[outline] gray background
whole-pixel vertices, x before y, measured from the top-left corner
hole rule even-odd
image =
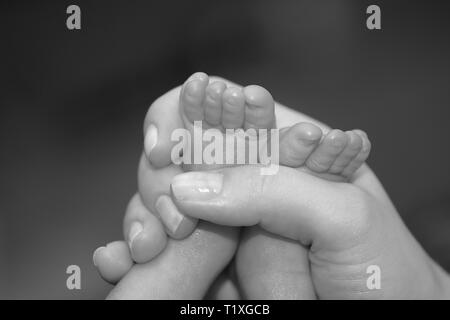
[[[22,298],[103,298],[111,287],[100,279],[91,263],[92,250],[109,241],[121,238],[121,222],[127,202],[136,189],[136,169],[142,146],[142,121],[148,107],[155,98],[180,83],[192,72],[201,71],[222,76],[243,84],[257,83],[268,87],[277,100],[338,128],[349,129],[360,127],[368,132],[373,142],[373,151],[369,163],[384,184],[407,224],[429,253],[446,269],[450,270],[449,165],[450,110],[449,79],[450,34],[449,5],[444,1],[260,1],[218,2],[206,1],[122,1],[113,3],[109,1],[0,1],[0,135],[1,143],[0,172],[0,297],[13,299]],[[382,8],[382,31],[370,31],[365,28],[366,6],[376,3]],[[82,291],[67,291],[65,269],[70,263],[82,267]],[[66,30],[66,6],[77,3],[82,9],[82,31]]]

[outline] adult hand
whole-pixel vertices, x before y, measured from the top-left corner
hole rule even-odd
[[[171,282],[166,277],[159,277],[162,268],[165,272],[169,271],[173,279],[179,278],[182,282],[186,277],[189,278],[189,273],[192,272],[187,261],[183,260],[183,250],[188,250],[184,252],[189,252],[189,245],[193,250],[196,246],[201,249],[200,252],[206,254],[201,255],[204,259],[202,264],[203,268],[208,265],[206,256],[213,254],[214,256],[214,250],[210,251],[206,250],[192,241],[188,241],[188,238],[186,243],[180,242],[178,249],[174,249],[177,245],[171,246],[170,243],[173,240],[170,240],[168,250],[172,250],[173,254],[167,254],[165,253],[152,261],[162,261],[154,263],[161,268],[153,267],[153,263],[133,268],[130,273],[121,283],[121,285],[112,292],[112,296],[121,298],[134,297],[148,298],[163,297],[172,297],[167,293],[177,290],[172,290],[177,286],[170,286]],[[359,172],[354,182],[357,187],[356,190],[365,191],[379,204],[384,204],[387,211],[396,212],[378,181],[368,167],[363,167]],[[98,256],[100,256],[100,258],[96,260],[102,262],[109,261],[109,265],[119,264],[122,267],[121,272],[119,272],[110,277],[109,281],[115,281],[121,278],[128,270],[131,265],[131,259],[126,252],[127,248],[125,244],[120,242],[117,242],[107,247],[107,250],[102,250]],[[199,297],[204,293],[212,276],[208,277],[208,274],[215,274],[224,266],[214,267],[209,270],[204,277],[200,277],[197,282],[191,282],[189,286],[185,287],[186,291],[180,290],[185,295],[179,295],[174,297],[188,297],[192,298],[196,296]],[[276,105],[276,112],[278,120],[278,126],[280,127],[292,125],[294,123],[304,121],[309,121],[317,123],[317,122],[297,112],[291,110],[280,105]],[[133,228],[129,227],[134,225],[132,222],[141,219],[141,221],[146,221],[144,217],[152,216],[145,206],[136,205],[136,202],[132,202],[128,210],[127,217],[129,217],[128,222],[125,223],[126,234],[126,238],[129,239],[129,234]],[[170,141],[167,137],[171,127],[174,127],[178,125],[173,117],[173,112],[167,112],[167,118],[165,124],[170,123],[164,126],[163,132],[158,132],[163,135],[158,138],[158,144],[154,146],[155,150],[167,150],[171,148]],[[152,224],[144,223],[144,230],[136,240],[136,244],[144,243],[150,239],[162,239],[158,235],[162,234],[158,231],[158,223]],[[335,297],[332,290],[327,289],[330,277],[324,281],[323,285],[316,279],[322,277],[321,273],[316,272],[321,269],[313,268],[313,278],[320,297]],[[288,267],[292,270],[296,268],[301,271],[296,276],[297,279],[304,279],[308,276],[307,265],[305,270],[305,266],[306,250],[301,251],[301,246],[297,246],[300,248],[298,256],[304,259],[299,259],[300,263],[296,263],[295,258],[292,262],[294,268]],[[311,229],[312,234],[306,233],[306,237],[300,239],[307,245],[309,241],[313,244],[313,248],[322,248],[317,252],[327,252],[324,248],[316,245],[321,243],[321,239],[317,232],[315,234],[316,238],[312,237],[314,228]],[[154,153],[155,157],[152,162],[160,166],[164,166],[169,159],[165,159],[163,155],[169,153],[162,152]],[[311,296],[311,288],[306,285],[297,287],[297,291],[304,291],[299,295],[285,294],[284,296]],[[159,105],[171,105],[170,103],[175,104],[176,99],[170,98],[170,93],[165,95],[160,100],[164,100]],[[318,186],[318,179],[312,178],[306,175],[305,182],[306,182],[305,187],[309,184]],[[186,272],[177,274],[170,271],[175,266],[180,266],[184,264]],[[150,256],[155,254],[161,250],[164,247],[165,239],[163,237],[162,246],[160,240],[153,243],[160,243],[159,248],[155,249],[152,254],[143,258],[147,259],[151,258]],[[106,264],[103,262],[104,266],[98,266],[105,278],[108,278]],[[231,209],[233,200],[229,202],[224,202],[225,204],[218,213],[226,211],[227,206],[228,204]],[[359,272],[365,268],[363,268],[361,263],[359,270],[357,273],[360,277],[366,279],[367,274]],[[149,287],[163,288],[161,289],[162,294],[155,294],[154,290],[149,290]],[[237,269],[244,269],[243,263],[239,263],[239,260],[241,259],[237,259]],[[221,221],[224,223],[239,224],[243,221]],[[167,180],[177,173],[173,172],[167,176],[163,185],[167,183]],[[320,225],[320,219],[314,219],[316,225],[313,222],[312,226],[317,226]],[[136,285],[142,283],[142,277],[147,279],[150,281],[144,281],[149,285]],[[250,210],[245,216],[254,214],[253,218],[259,216]],[[350,193],[355,192],[355,188],[353,191],[347,191],[341,195],[349,196]],[[150,116],[152,111],[157,112],[158,108],[151,108],[149,114]],[[260,274],[259,279],[263,281],[265,275]],[[298,235],[294,232],[293,234],[282,234],[286,236]],[[302,219],[308,219],[308,214],[302,216]],[[132,212],[144,212],[145,214],[140,215]],[[313,215],[314,210],[309,210],[309,215]],[[339,218],[335,220],[341,226],[346,224],[339,223]],[[410,244],[413,248],[415,243],[413,239]],[[429,258],[422,258],[423,259],[418,259],[418,261],[425,261]],[[327,196],[328,191],[324,193],[322,191],[322,196]],[[135,207],[142,208],[138,210],[129,209]],[[149,229],[151,225],[156,226],[153,230]],[[267,211],[261,210],[259,214],[263,214]],[[345,295],[349,291],[344,291],[340,292]],[[216,217],[208,217],[215,221]],[[418,267],[417,269],[425,270],[425,268]],[[416,253],[421,252],[417,247]],[[271,212],[279,212],[277,207],[276,210]],[[146,128],[148,125],[149,121],[146,121]],[[324,217],[322,221],[326,221],[325,214]],[[357,220],[360,221],[364,221],[364,218]],[[152,117],[147,117],[148,118],[151,122]],[[336,195],[336,189],[332,192]],[[318,203],[317,197],[313,197]],[[340,228],[339,230],[347,230],[344,228]],[[332,280],[333,274],[329,274]],[[329,200],[327,203],[332,207]],[[159,182],[156,178],[155,184]],[[267,228],[267,225],[261,224],[266,228]],[[420,265],[424,266],[424,263],[419,263]],[[292,283],[301,283],[301,281],[295,282]],[[146,163],[141,161],[141,168],[143,163]],[[302,197],[302,199],[307,199],[307,197]],[[251,245],[246,247],[251,249]],[[357,283],[362,284],[362,280]],[[352,215],[350,214],[345,216],[348,217]],[[240,252],[245,251],[241,248]],[[250,167],[246,170],[252,170]],[[313,179],[308,182],[307,179]],[[311,181],[315,179],[316,183]],[[152,206],[151,202],[149,206],[150,208]],[[176,281],[172,281],[172,283],[177,283]],[[343,216],[337,215],[338,218]],[[163,228],[159,225],[160,230]],[[261,195],[264,193],[259,193],[257,194]],[[198,214],[202,214],[200,210]],[[192,216],[196,216],[195,212]],[[346,234],[346,232],[342,232],[342,234]],[[202,270],[201,266],[198,270]],[[120,268],[116,268],[116,270],[120,270]],[[156,101],[154,106],[157,106]],[[315,194],[320,196],[320,193]],[[199,235],[200,239],[203,236]],[[317,255],[316,253],[310,256]],[[174,91],[176,96],[176,89]],[[255,224],[258,220],[256,218]],[[346,238],[344,236],[341,240]],[[238,201],[234,204],[237,205]],[[227,260],[226,258],[221,261]],[[295,236],[294,239],[298,239]],[[239,268],[239,264],[242,266]],[[438,269],[437,273],[440,273]],[[335,275],[339,276],[339,274],[335,274]],[[141,294],[137,294],[138,291]],[[269,228],[270,229],[271,231],[275,231]],[[172,120],[172,125],[170,124]],[[286,175],[290,174],[284,173]],[[257,275],[256,280],[258,279]]]
[[[171,132],[182,125],[178,110],[178,97],[180,88],[176,88],[155,101],[147,115],[144,126],[145,136],[154,138],[145,140],[145,146],[150,162],[143,156],[141,160],[139,172],[139,189],[141,196],[134,199],[128,207],[124,225],[125,238],[129,244],[133,260],[140,262],[149,261],[163,249],[167,241],[160,222],[151,214],[157,212],[156,204],[161,195],[170,194],[169,187],[171,178],[182,171],[179,167],[171,165],[170,154],[173,143],[170,139]],[[240,284],[245,291],[245,296],[249,298],[314,298],[315,294],[310,279],[306,249],[296,243],[263,231],[258,228],[252,228],[245,231],[243,235],[243,241],[237,257],[237,265],[245,265],[249,268],[239,268]],[[111,296],[121,298],[135,297],[150,298],[158,297],[177,298],[171,292],[184,293],[170,285],[157,285],[164,282],[164,277],[158,277],[159,272],[156,268],[148,267],[144,273],[148,273],[147,279],[152,282],[152,286],[142,286],[139,277],[127,276],[112,293]],[[97,250],[94,259],[103,277],[113,283],[117,282],[133,265],[125,242],[115,242]],[[195,265],[196,270],[205,275],[203,281],[193,285],[202,289],[194,288],[184,291],[200,294],[205,291],[209,277],[206,275],[215,273],[223,267],[207,261],[228,261],[233,253],[229,248],[237,243],[230,232],[225,232],[230,240],[228,244],[224,243],[225,250],[204,250],[188,241],[193,252],[198,247],[201,267]],[[183,248],[189,253],[190,247],[182,243],[179,249],[167,249],[178,253],[170,255],[165,253],[157,257],[156,261],[164,261],[165,271],[172,274],[172,278],[183,279],[173,266],[183,265],[184,277],[188,277],[193,268],[183,260]],[[280,105],[276,104],[277,125],[280,127],[289,126],[297,122],[307,121],[315,123],[327,130],[324,126],[314,120]],[[159,214],[166,226],[172,221],[182,221],[181,225],[184,229],[181,234],[187,234],[195,225],[195,221],[180,214],[174,205],[167,204],[167,196],[164,196],[164,208],[168,209],[163,215]],[[229,288],[230,280],[221,281],[222,285],[214,286],[220,297],[223,287]],[[180,229],[174,230],[167,228],[168,233],[176,237],[180,237]],[[152,287],[164,287],[163,294],[156,295]],[[157,128],[156,136],[147,134],[152,126]],[[135,289],[135,283],[139,284],[140,291]],[[132,267],[131,274],[138,273]]]
[[[193,233],[186,237],[196,227],[196,221],[182,216],[170,201],[170,181],[176,175],[182,172],[181,168],[172,164],[170,158],[171,144],[170,135],[173,130],[182,126],[177,107],[179,88],[175,88],[154,102],[147,115],[144,125],[144,133],[152,125],[157,127],[157,143],[153,145],[150,162],[144,153],[140,160],[138,177],[139,185],[139,194],[134,196],[127,209],[124,221],[124,233],[125,241],[117,241],[96,250],[94,254],[94,262],[105,280],[112,283],[120,281],[110,294],[108,298],[127,299],[199,299],[204,296],[217,276],[228,264],[236,250],[238,230],[205,223],[200,223]],[[179,222],[181,218],[180,228],[173,230],[163,227],[175,220]],[[178,241],[167,237],[166,232],[177,238],[187,237]],[[133,260],[141,263],[133,266]]]
[[[157,129],[157,143],[146,140],[146,149],[152,148],[152,152],[147,152],[151,161],[142,156],[139,172],[139,187],[141,196],[135,196],[128,207],[124,223],[124,235],[131,249],[131,255],[126,242],[117,241],[95,251],[94,260],[103,278],[112,283],[116,283],[131,269],[130,273],[112,292],[110,297],[119,298],[145,298],[149,299],[158,297],[175,298],[192,298],[202,296],[205,292],[212,277],[226,265],[234,252],[232,247],[236,245],[236,231],[222,231],[218,237],[203,237],[202,225],[195,234],[196,241],[192,240],[192,236],[180,242],[168,241],[169,245],[164,253],[148,264],[133,267],[132,259],[138,262],[145,262],[155,257],[165,246],[167,242],[161,222],[150,212],[155,212],[155,203],[162,194],[170,194],[169,187],[172,177],[181,172],[179,168],[170,164],[170,153],[172,146],[170,135],[172,131],[182,125],[177,108],[179,88],[175,88],[154,102],[147,115],[144,126],[145,134],[153,124]],[[264,280],[271,291],[262,297],[269,298],[311,298],[315,296],[309,278],[306,251],[296,243],[278,239],[273,235],[266,235],[257,232],[260,238],[268,240],[264,245],[271,244],[271,259],[279,264],[272,263],[262,272],[249,272],[253,277],[242,277],[243,287],[252,287],[251,283],[262,283]],[[213,287],[214,295],[230,298],[239,297],[228,276],[220,277]],[[276,111],[280,125],[288,125],[290,121],[306,121],[317,122],[296,112],[277,104]],[[158,277],[162,269],[173,279],[177,278],[183,281],[187,278],[196,278],[189,275],[197,272],[204,275],[200,282],[188,282],[192,285],[184,291],[177,289],[178,284],[175,280],[167,284],[166,277]],[[278,265],[286,259],[276,259],[277,256],[285,258],[290,252],[289,247],[294,247],[298,254],[289,258],[297,267],[295,272],[286,264]],[[187,252],[195,252],[201,265],[186,263]],[[196,225],[173,210],[175,214],[184,221],[181,225],[188,229]],[[195,241],[205,244],[214,242],[219,246],[210,246],[205,249]],[[145,287],[139,278],[145,274],[146,283],[152,284]],[[287,290],[281,283],[299,285]],[[265,254],[257,251],[257,256],[246,260],[248,262]],[[165,288],[157,293],[151,288]],[[214,228],[210,225],[205,224],[206,229]],[[254,269],[261,267],[253,262]],[[303,272],[299,267],[300,263],[304,265]],[[247,231],[248,238],[255,238]],[[251,240],[246,242],[251,248]],[[277,283],[279,290],[275,290]],[[220,261],[225,262],[221,266]],[[138,250],[144,248],[148,250]],[[135,254],[140,252],[145,254]]]
[[[309,256],[313,284],[319,298],[345,299],[352,298],[449,298],[450,280],[446,273],[430,259],[406,228],[378,180],[367,167],[362,168],[355,176],[351,184],[329,182],[288,167],[281,167],[276,175],[261,175],[258,165],[222,169],[212,172],[191,172],[178,175],[172,181],[173,198],[179,210],[192,217],[227,226],[251,226],[258,225],[269,232],[294,240],[310,249]],[[371,273],[380,271],[381,288],[375,288],[368,283]]]

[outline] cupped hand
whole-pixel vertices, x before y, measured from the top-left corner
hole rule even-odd
[[[378,180],[368,167],[364,165],[354,177],[353,185],[331,183],[309,176],[288,168],[283,168],[277,176],[263,178],[251,167],[221,170],[223,181],[222,190],[232,190],[237,192],[218,194],[215,200],[200,201],[187,198],[175,199],[177,206],[192,217],[206,219],[216,223],[239,226],[259,225],[272,233],[291,238],[298,243],[311,248],[309,254],[314,284],[320,298],[348,297],[375,297],[404,296],[418,291],[409,289],[414,282],[423,289],[421,293],[438,292],[434,278],[441,278],[441,270],[432,263],[404,226]],[[169,245],[163,253],[149,263],[134,267],[111,295],[119,298],[136,297],[149,298],[170,297],[171,283],[178,283],[165,277],[157,277],[163,268],[165,273],[177,266],[186,272],[172,272],[172,280],[190,276],[189,260],[183,254],[197,247],[203,258],[200,270],[209,264],[207,256],[215,252],[191,240],[192,236],[180,242],[169,241]],[[162,193],[158,191],[144,194],[144,202],[139,196],[129,206],[125,221],[125,237],[133,246],[150,249],[145,256],[134,255],[134,260],[143,262],[150,260],[163,249],[167,241],[161,224],[147,208],[154,208],[156,196]],[[128,271],[132,264],[128,248],[123,242],[116,242],[97,253],[97,261],[101,274],[111,282],[117,281]],[[169,164],[170,158],[165,156],[172,146],[170,142],[170,130],[180,125],[173,112],[168,111],[159,124],[165,124],[159,127],[157,144],[150,143],[153,151],[148,154],[152,164],[148,167],[147,161],[141,161],[140,168],[150,167],[150,177]],[[203,280],[199,278],[186,286],[183,297],[201,297],[214,278],[224,265],[215,265]],[[288,108],[276,105],[278,127],[282,127],[303,121],[318,122]],[[371,265],[378,265],[381,271],[382,290],[370,291],[367,286],[367,268]],[[165,193],[172,178],[181,173],[169,168],[170,174],[155,174],[163,179],[156,178],[151,185],[162,185]],[[175,109],[176,88],[156,101],[155,105],[166,105],[167,110]],[[158,108],[152,107],[146,119],[145,130],[155,118],[151,114],[157,112]],[[305,271],[305,262],[298,265],[294,261],[293,266],[309,277],[309,272]],[[426,275],[422,284],[410,280],[420,273]],[[251,183],[237,186],[242,179],[239,175],[248,176]],[[204,244],[201,225],[196,240]],[[244,260],[237,260],[237,269],[245,269]],[[159,287],[162,294],[157,294],[147,287]],[[300,249],[298,253],[303,254],[303,262],[307,257],[308,251]],[[230,248],[235,244],[234,240],[228,239]],[[306,288],[307,292],[303,296],[311,296],[310,288]],[[246,212],[239,216],[231,212]],[[136,228],[136,221],[144,222]],[[230,257],[221,260],[226,264]],[[108,268],[116,271],[108,273]],[[146,141],[147,150],[150,144]]]
[[[179,210],[192,217],[227,226],[259,226],[269,232],[292,239],[309,248],[309,257],[312,281],[318,297],[324,299],[359,298],[441,298],[446,296],[449,282],[448,277],[428,256],[409,232],[377,179],[367,167],[362,168],[351,183],[339,183],[326,181],[287,167],[281,167],[276,175],[261,175],[259,166],[246,166],[218,170],[214,172],[193,172],[177,175],[172,181],[172,196]]]

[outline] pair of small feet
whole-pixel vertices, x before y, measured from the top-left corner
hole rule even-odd
[[[256,85],[252,85],[242,88],[229,86],[223,81],[210,82],[208,75],[198,72],[189,77],[182,87],[180,94],[180,112],[186,128],[192,130],[195,121],[202,121],[202,128],[216,128],[225,133],[225,129],[273,129],[276,125],[274,108],[275,104],[271,94],[264,88]],[[299,169],[329,180],[338,181],[346,181],[366,160],[370,151],[370,143],[366,134],[362,130],[343,131],[335,129],[325,133],[317,126],[311,123],[302,122],[287,128],[280,129],[279,154],[279,164]]]

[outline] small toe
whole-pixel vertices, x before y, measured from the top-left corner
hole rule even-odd
[[[322,130],[314,124],[304,122],[306,123],[299,123],[291,127],[286,129],[286,131],[281,133],[280,142],[280,164],[285,166],[296,167],[303,165],[306,160],[311,154],[312,151],[316,148],[322,137]]]
[[[224,128],[229,129],[242,128],[244,120],[244,114],[245,98],[244,94],[240,88],[232,87],[228,87],[224,92],[222,96],[222,124]]]
[[[353,132],[360,136],[362,140],[362,146],[360,151],[352,160],[343,171],[341,175],[348,177],[352,175],[356,170],[358,170],[367,159],[370,153],[371,149],[371,143],[367,135],[364,131],[360,130],[353,130]]]
[[[338,156],[344,149],[348,142],[348,137],[343,131],[335,129],[335,130],[330,131],[316,149],[312,152],[311,156],[307,159],[306,164],[309,169],[315,172],[321,173],[328,171]]]
[[[221,124],[222,112],[222,96],[226,88],[226,84],[221,81],[215,81],[207,86],[206,91],[204,103],[204,119],[212,126],[217,126]]]
[[[330,173],[336,174],[340,174],[349,164],[354,158],[358,155],[362,148],[363,142],[362,138],[359,135],[352,131],[347,131],[346,133],[348,137],[348,143],[345,148],[343,152],[339,155],[333,164],[330,169]]]
[[[258,129],[270,129],[275,126],[274,101],[272,95],[264,88],[260,86],[256,85],[251,85],[244,88],[244,93],[246,101],[245,110],[245,121],[244,128],[247,129],[251,128]]]
[[[180,98],[180,102],[182,110],[189,121],[193,122],[203,120],[204,114],[203,106],[203,102],[205,95],[205,90],[208,83],[208,79],[198,78],[187,81],[181,91]]]

